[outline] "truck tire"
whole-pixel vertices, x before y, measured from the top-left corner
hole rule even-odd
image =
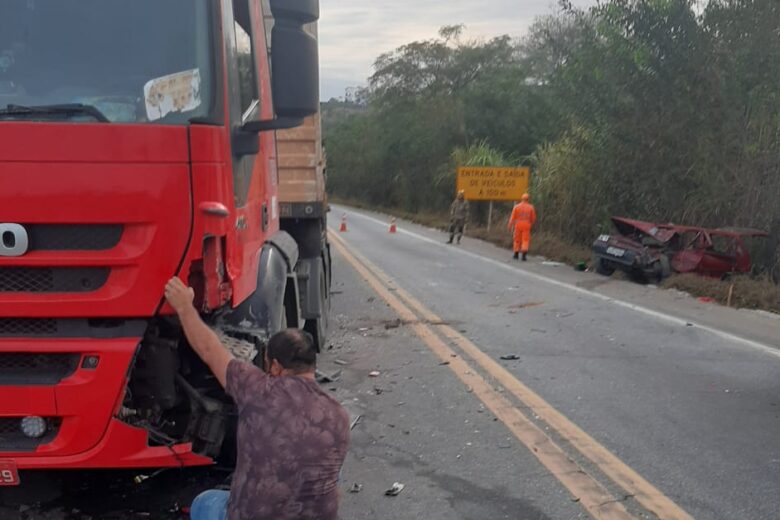
[[[322,220],[316,219],[310,220],[302,220],[286,221],[282,222],[282,228],[290,234],[294,238],[298,245],[300,258],[305,259],[319,258],[321,256],[324,242],[324,230]]]
[[[616,269],[610,265],[602,258],[597,256],[594,260],[595,271],[600,275],[609,277],[613,275]]]
[[[325,348],[329,326],[329,319],[330,303],[327,270],[324,265],[319,276],[320,291],[319,292],[319,299],[321,314],[319,318],[306,320],[304,329],[312,335],[318,352],[322,352]]]
[[[329,323],[331,268],[329,248],[325,234],[324,219],[287,219],[282,222],[282,228],[294,238],[300,252],[300,258],[295,267],[300,293],[300,307],[304,330],[311,334],[319,352],[325,348]]]

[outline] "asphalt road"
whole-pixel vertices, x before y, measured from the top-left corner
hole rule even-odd
[[[532,259],[527,265],[513,262],[508,252],[469,238],[459,247],[445,245],[442,233],[399,222],[399,234],[389,235],[387,217],[337,208],[332,213],[333,224],[346,212],[350,231],[334,234],[333,330],[329,349],[320,357],[321,370],[339,376],[325,386],[347,407],[354,421],[350,451],[342,475],[342,519],[541,520],[654,518],[751,520],[780,518],[780,352],[780,321],[770,316],[706,305],[677,293],[610,280]],[[24,475],[25,487],[0,494],[0,520],[89,520],[101,518],[186,518],[181,509],[200,491],[227,481],[227,473],[215,470],[167,471],[136,485],[128,473],[92,473]],[[396,497],[384,493],[397,482],[405,487]]]
[[[461,247],[445,245],[443,234],[401,222],[398,235],[388,235],[388,218],[335,207],[332,222],[346,212],[349,232],[339,235],[350,252],[362,259],[391,294],[406,291],[422,306],[459,331],[487,357],[494,360],[653,487],[640,487],[638,495],[649,489],[673,504],[656,508],[645,495],[642,503],[614,477],[611,466],[571,441],[571,425],[560,428],[541,420],[540,424],[579,466],[623,502],[631,516],[712,519],[776,519],[780,517],[780,356],[780,321],[772,317],[706,305],[676,293],[606,279],[560,266],[544,265],[538,257],[527,264],[514,263],[507,252],[468,238]],[[535,451],[514,437],[500,420],[486,428],[466,422],[480,404],[453,372],[434,375],[424,389],[402,381],[406,372],[431,364],[419,337],[404,330],[405,336],[376,339],[386,345],[381,356],[364,355],[365,365],[393,373],[393,388],[417,395],[415,407],[382,408],[383,396],[359,398],[368,415],[426,430],[418,445],[406,445],[399,453],[396,428],[381,433],[395,440],[377,440],[381,428],[355,432],[355,454],[363,452],[368,437],[403,469],[410,467],[435,493],[402,514],[382,510],[400,504],[380,498],[366,499],[374,518],[536,518],[511,509],[495,510],[492,492],[534,506],[541,518],[569,518],[586,513],[571,511],[573,492],[544,470],[550,468],[529,456]],[[343,287],[342,303],[366,290],[344,271],[343,254],[336,260]],[[374,307],[347,303],[347,315],[363,315],[367,324],[374,318]],[[353,510],[360,502],[347,497],[345,518],[369,518]],[[447,512],[441,513],[441,492],[449,493]],[[500,361],[507,354],[517,355],[518,361]],[[476,367],[490,381],[495,373]],[[439,476],[456,487],[439,486]],[[444,446],[462,458],[447,457]],[[528,412],[527,402],[520,401],[517,408]],[[364,469],[374,480],[381,473]],[[473,499],[470,509],[459,502]],[[383,483],[396,478],[390,472]]]

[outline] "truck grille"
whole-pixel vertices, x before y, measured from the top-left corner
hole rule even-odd
[[[63,379],[75,372],[81,357],[79,354],[59,353],[0,353],[0,385],[22,386],[29,385],[56,385]]]
[[[58,325],[57,320],[53,319],[7,318],[0,318],[0,337],[7,336],[16,336],[20,337],[29,336],[48,336],[55,335],[58,331]]]
[[[0,292],[20,293],[25,292],[39,293],[60,292],[90,292],[100,289],[106,282],[111,271],[107,268],[42,268],[20,267],[2,267],[0,271]]]
[[[84,318],[68,319],[46,318],[0,318],[0,338],[48,338],[52,337],[65,338],[98,338],[103,339],[125,337],[139,337],[143,335],[148,323],[144,320],[115,318]]]
[[[118,245],[123,232],[123,225],[70,225],[28,224],[24,225],[29,237],[29,251],[98,251],[111,249]]]
[[[33,439],[27,437],[22,433],[21,426],[22,417],[2,417],[0,420],[0,451],[7,452],[27,452],[34,451],[37,447],[51,442],[57,435],[61,422],[61,418],[46,418],[48,427],[47,431],[41,438]]]

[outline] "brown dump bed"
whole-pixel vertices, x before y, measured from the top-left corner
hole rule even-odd
[[[287,130],[277,132],[278,165],[280,186],[279,191],[279,198],[281,203],[300,203],[323,202],[325,197],[324,174],[325,161],[323,155],[320,118],[319,114],[306,119],[303,126]]]

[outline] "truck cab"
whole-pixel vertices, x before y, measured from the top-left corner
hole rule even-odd
[[[268,335],[288,326],[305,326],[300,310],[297,240],[280,228],[275,130],[295,127],[319,110],[317,41],[303,29],[319,17],[317,0],[68,0],[6,0],[0,9],[0,469],[35,469],[174,467],[212,464],[230,438],[235,409],[210,373],[189,348],[162,292],[167,279],[177,275],[195,289],[197,307],[237,356],[255,363]]]

